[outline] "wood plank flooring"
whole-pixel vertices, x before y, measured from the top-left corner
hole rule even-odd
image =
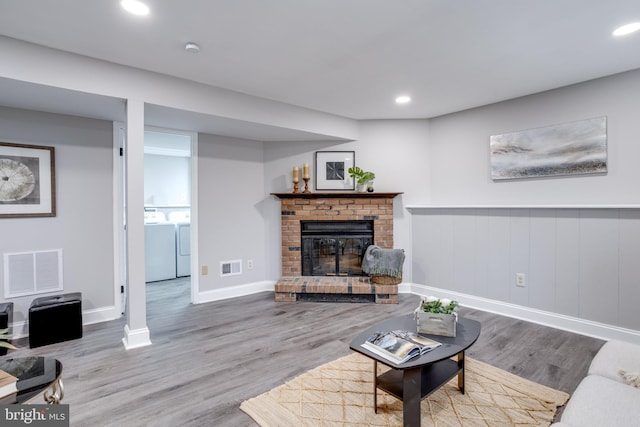
[[[350,353],[348,344],[360,330],[384,318],[409,313],[418,305],[419,296],[400,294],[398,305],[338,303],[276,303],[272,292],[198,305],[189,304],[189,279],[148,284],[148,320],[153,346],[126,351],[121,344],[125,319],[85,326],[83,339],[33,349],[23,340],[17,342],[22,348],[9,356],[46,355],[58,358],[64,365],[65,403],[70,404],[71,426],[255,426],[254,421],[237,408],[242,401],[266,391],[314,367]],[[461,315],[481,321],[483,329],[479,339],[467,355],[534,381],[571,393],[586,374],[589,363],[603,341],[480,311],[461,308]]]

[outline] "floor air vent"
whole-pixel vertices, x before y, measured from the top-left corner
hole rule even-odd
[[[236,275],[242,274],[242,270],[241,266],[242,264],[241,260],[234,260],[232,261],[225,261],[221,262],[220,267],[220,273],[221,277]]]

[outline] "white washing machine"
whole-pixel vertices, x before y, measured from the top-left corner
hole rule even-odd
[[[176,278],[176,238],[175,225],[171,223],[161,223],[157,224],[145,224],[145,266],[146,282],[151,282]]]
[[[175,230],[176,252],[176,273],[177,277],[191,276],[190,253],[190,223],[175,223]]]

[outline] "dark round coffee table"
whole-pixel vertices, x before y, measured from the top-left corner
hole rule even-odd
[[[55,358],[47,357],[23,357],[0,360],[0,369],[19,379],[16,384],[18,391],[13,402],[4,402],[20,404],[32,403],[35,398],[42,394],[46,403],[57,404],[64,398],[64,391],[61,377],[63,368],[62,363]]]
[[[457,375],[459,390],[464,393],[464,351],[475,343],[479,336],[481,327],[479,322],[463,318],[458,319],[456,330],[456,337],[447,337],[420,333],[443,344],[442,345],[418,357],[413,358],[402,364],[396,364],[362,347],[363,343],[376,332],[399,330],[417,332],[417,323],[412,314],[382,321],[361,332],[350,344],[351,349],[374,360],[374,409],[377,413],[377,389],[379,388],[399,399],[403,402],[403,420],[404,426],[420,426],[420,401],[428,396]],[[377,367],[378,361],[392,368],[392,369],[378,376]],[[457,361],[450,358],[457,356]]]

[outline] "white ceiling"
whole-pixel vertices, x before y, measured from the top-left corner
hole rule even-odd
[[[147,0],[152,12],[145,18],[129,15],[119,7],[119,0],[23,0],[0,2],[0,31],[5,36],[138,68],[145,69],[355,119],[431,117],[630,70],[640,68],[640,33],[616,39],[610,33],[617,26],[640,19],[639,0],[217,0]],[[413,102],[400,107],[392,101],[399,94],[411,94]],[[191,40],[201,46],[200,54],[187,53],[182,46]]]

